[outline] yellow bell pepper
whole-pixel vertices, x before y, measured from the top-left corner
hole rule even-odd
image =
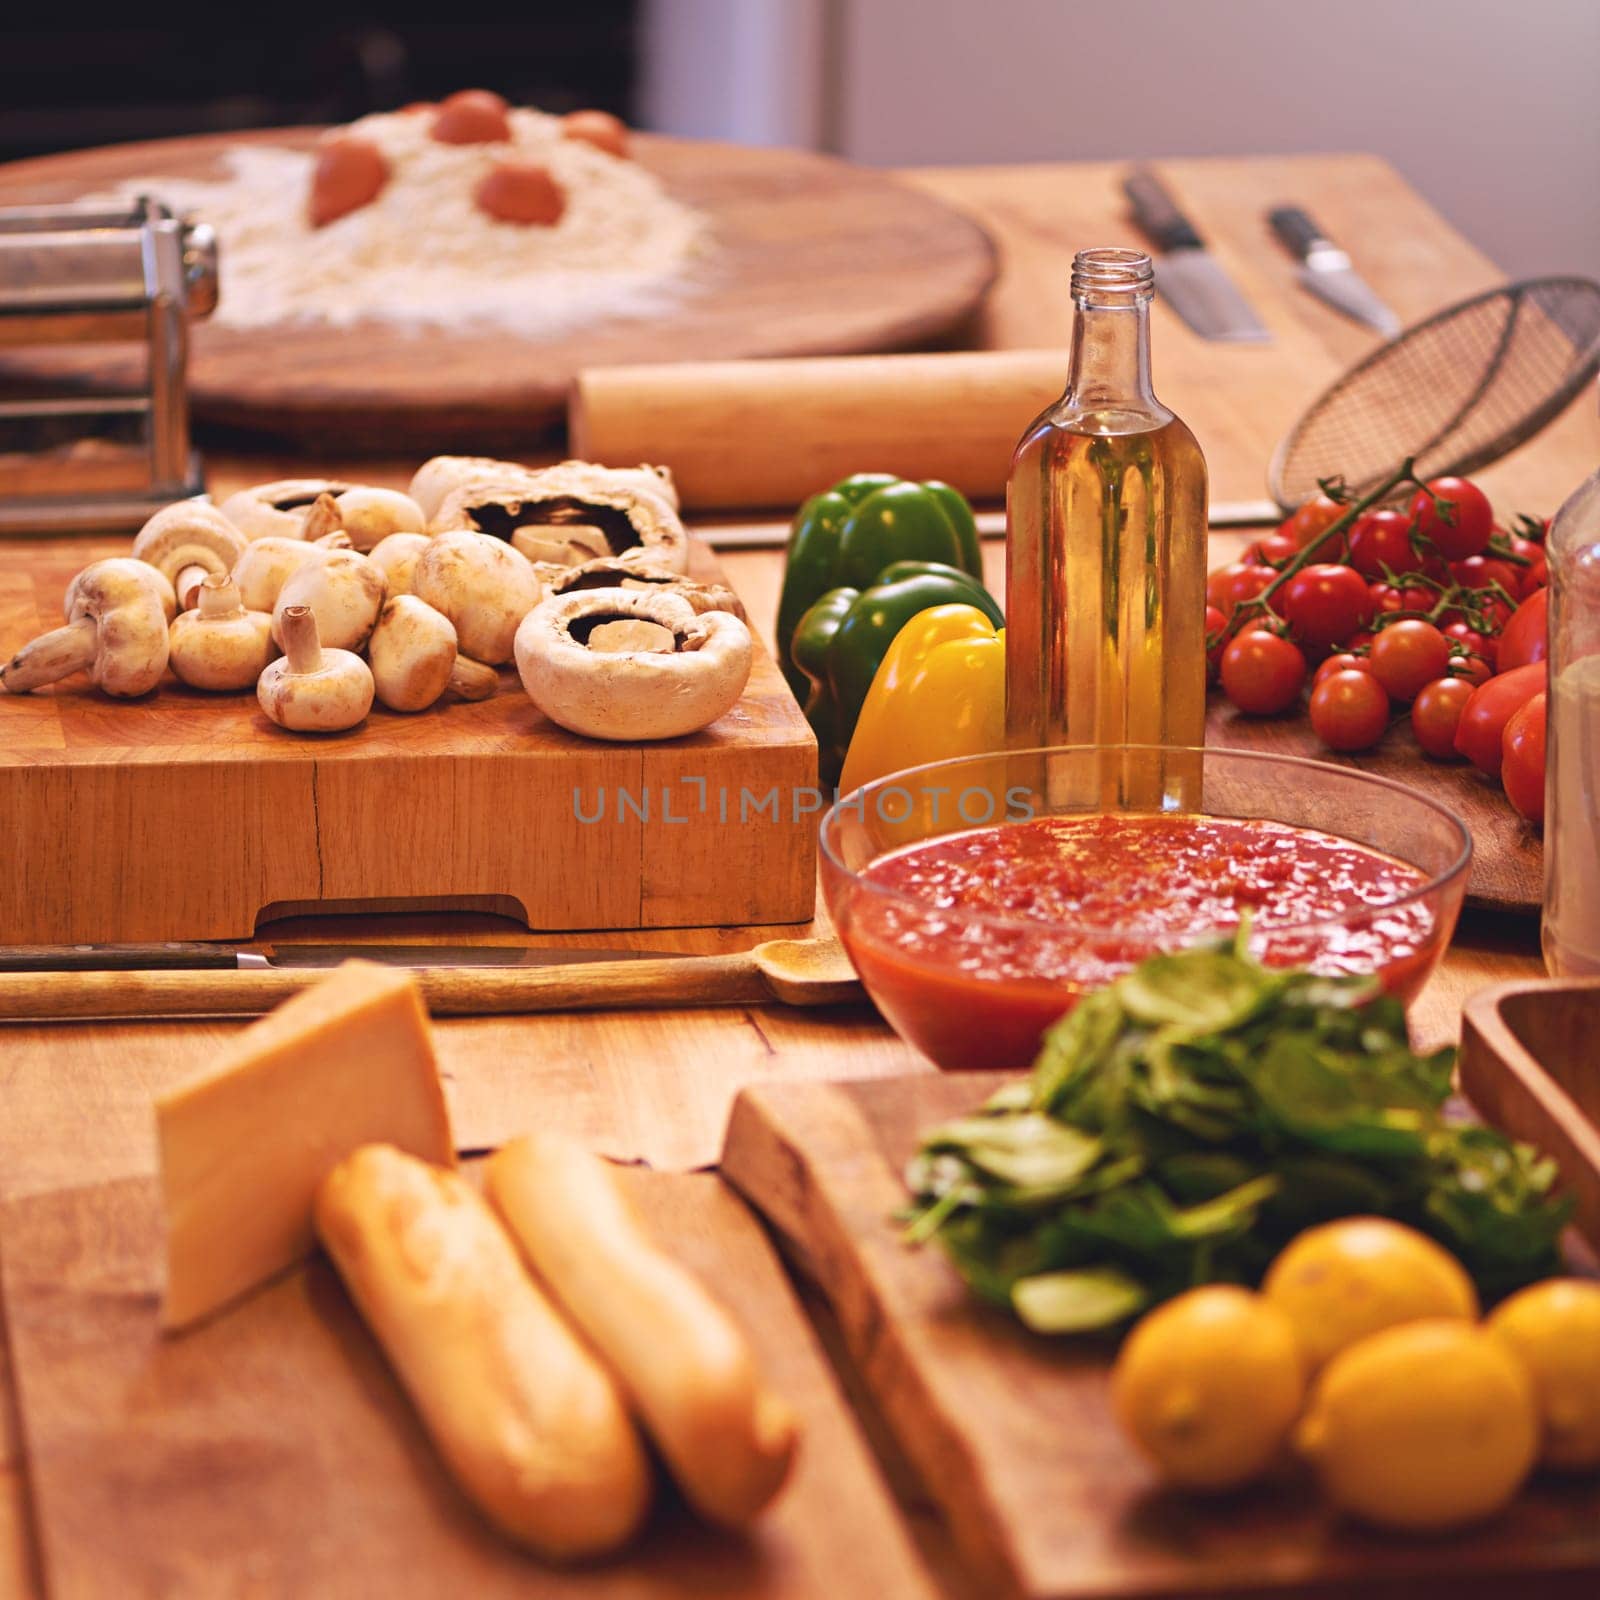
[[[901,628],[874,675],[849,745],[839,787],[842,794],[899,770],[931,762],[1004,748],[1005,667],[1004,634],[976,606],[954,603],[934,606],[916,615]]]

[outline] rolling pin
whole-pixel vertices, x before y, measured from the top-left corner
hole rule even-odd
[[[940,478],[975,500],[1002,499],[1014,448],[1030,422],[1064,391],[1069,361],[1064,349],[761,360],[595,368],[579,374],[569,400],[569,438],[573,455],[594,461],[659,463],[671,467],[684,505],[697,510],[792,507],[841,478],[867,468],[915,479]]]

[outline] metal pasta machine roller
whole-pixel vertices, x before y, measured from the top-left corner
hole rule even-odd
[[[209,226],[186,222],[157,201],[144,196],[129,207],[54,205],[0,210],[0,534],[115,531],[139,524],[158,507],[203,489],[199,460],[191,450],[186,389],[189,319],[208,315],[218,300],[216,243]]]

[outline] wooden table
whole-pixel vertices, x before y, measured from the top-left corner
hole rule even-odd
[[[1502,280],[1502,275],[1375,157],[1339,156],[1171,162],[1162,169],[1295,362],[1276,362],[1270,381],[1250,377],[1247,352],[1199,342],[1158,301],[1153,335],[1157,388],[1195,428],[1209,459],[1216,499],[1258,498],[1270,445],[1322,382],[1368,347],[1372,337],[1302,292],[1261,218],[1268,205],[1292,199],[1304,204],[1336,236],[1357,246],[1360,269],[1406,320]],[[572,1066],[562,1112],[611,1154],[684,1169],[714,1162],[731,1099],[743,1084],[789,1078],[853,1078],[932,1070],[866,1009],[822,1016],[773,1008],[527,1018],[527,1054]],[[1002,276],[971,340],[988,348],[1063,344],[1071,316],[1065,281],[1072,250],[1089,244],[1136,242],[1117,189],[1118,167],[1098,165],[918,170],[909,179],[977,215],[1001,247]],[[91,1182],[149,1169],[146,1122],[130,1113],[160,1074],[160,1063],[129,1049],[130,1027],[100,1025],[86,1066],[67,1073],[25,1066],[0,1073],[0,1193],[13,1194]],[[1413,1014],[1420,1041],[1454,1040],[1464,997],[1488,981],[1543,975],[1535,921],[1471,916]],[[1482,479],[1502,512],[1552,511],[1600,457],[1600,421],[1588,399]],[[506,920],[423,916],[294,920],[263,931],[274,940],[527,942],[527,932]],[[0,1594],[37,1595],[14,1415],[6,1382],[0,1393]],[[312,472],[403,485],[415,461],[352,461],[332,443],[324,459],[212,450],[211,486],[220,495],[251,481]],[[702,953],[748,946],[783,929],[711,928],[566,937],[568,942]],[[726,551],[723,563],[759,626],[770,628],[783,566],[777,549]],[[0,1033],[0,1056],[41,1063],[40,1029]],[[1215,560],[1233,556],[1246,534],[1214,533]],[[993,541],[985,549],[996,583],[1002,579],[1003,550]]]

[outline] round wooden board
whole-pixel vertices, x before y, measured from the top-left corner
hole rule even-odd
[[[415,332],[376,322],[342,329],[313,324],[241,331],[203,320],[194,327],[190,389],[196,419],[322,444],[335,432],[341,449],[511,447],[561,420],[570,382],[583,367],[610,364],[860,352],[911,347],[947,331],[978,307],[998,268],[988,235],[968,217],[889,177],[817,154],[637,135],[635,154],[680,199],[710,217],[715,245],[707,290],[685,300],[669,319],[602,322],[542,344],[498,332]],[[223,151],[245,141],[306,148],[318,137],[314,128],[169,140],[75,152],[0,166],[0,205],[70,200],[129,178],[216,175]],[[7,356],[0,373],[130,382],[136,369],[66,350]],[[227,239],[221,239],[220,270],[226,296]]]

